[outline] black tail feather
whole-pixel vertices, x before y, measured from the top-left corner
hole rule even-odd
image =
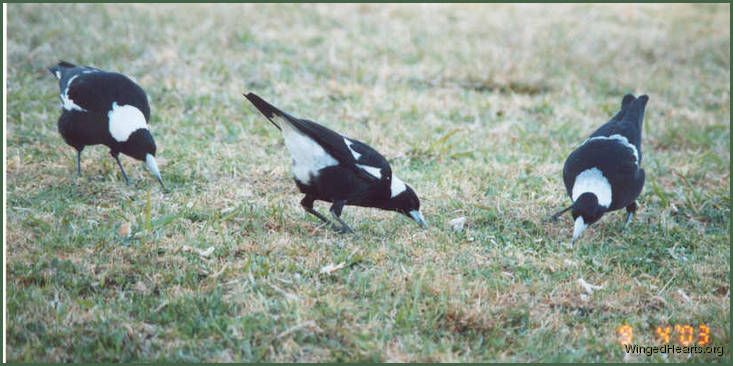
[[[636,99],[633,94],[629,93],[623,97],[622,104],[622,109],[623,109],[629,106],[630,104],[631,103],[636,100]]]
[[[637,102],[642,103],[644,108],[649,99],[648,95],[644,94],[637,98]]]
[[[649,97],[646,95],[642,95],[634,100],[627,108],[627,110],[624,116],[624,120],[632,122],[636,126],[640,129],[642,125],[645,111],[645,107],[648,101]]]
[[[247,94],[243,94],[272,124],[280,130],[282,128],[271,119],[275,116],[274,115],[290,117],[286,115],[286,114],[270,104],[255,94],[251,92]]]
[[[62,71],[63,69],[70,68],[74,68],[78,66],[62,60],[60,60],[57,65],[48,68],[48,69],[52,74],[58,78],[61,78],[55,73]]]
[[[77,67],[77,65],[61,60],[60,60],[58,64],[58,66],[68,68],[72,68]]]

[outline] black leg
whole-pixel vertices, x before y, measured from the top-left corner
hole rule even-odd
[[[80,168],[80,159],[81,151],[83,150],[77,150],[76,169],[77,167],[77,177],[81,177]]]
[[[572,206],[570,206],[557,212],[547,219],[546,221],[554,221],[560,216],[572,208]]]
[[[127,184],[129,185],[129,180],[120,161],[119,157],[119,153],[111,153],[114,158],[115,158],[123,176]]]
[[[625,223],[623,230],[625,230],[628,226],[634,214],[638,207],[638,206],[635,200],[634,202],[627,206],[626,207],[627,215]]]
[[[344,232],[354,233],[354,230],[347,225],[340,217],[343,208],[346,203],[344,199],[333,203],[330,209],[331,214],[333,218],[339,222],[342,226],[341,230]]]
[[[315,216],[324,222],[330,225],[332,225],[331,221],[313,209],[313,204],[315,199],[311,196],[310,195],[306,195],[301,202],[301,206],[309,213]]]

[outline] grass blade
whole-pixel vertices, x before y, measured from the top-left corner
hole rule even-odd
[[[151,211],[150,196],[150,192],[149,188],[146,193],[146,197],[145,218],[145,229],[150,231],[152,226],[151,221]]]

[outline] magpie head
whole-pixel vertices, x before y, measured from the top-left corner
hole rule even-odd
[[[410,186],[405,184],[405,187],[403,191],[390,199],[388,205],[388,209],[395,211],[407,216],[426,229],[428,226],[420,210],[420,202],[418,197],[414,190]]]
[[[149,131],[143,127],[133,132],[126,141],[122,142],[121,151],[127,155],[139,160],[144,161],[146,165],[163,187],[164,187],[160,173],[155,159],[156,149],[155,141]]]
[[[587,227],[600,219],[607,210],[599,204],[597,196],[589,191],[580,195],[573,204],[571,210],[572,216],[575,223],[572,242],[576,241]]]

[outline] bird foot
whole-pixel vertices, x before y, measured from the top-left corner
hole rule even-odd
[[[342,226],[340,227],[336,225],[334,225],[332,226],[335,231],[340,234],[351,234],[355,233],[355,231],[347,225]]]
[[[624,226],[622,230],[622,232],[626,230],[630,223],[633,216],[633,214],[631,213],[629,213],[626,218]]]

